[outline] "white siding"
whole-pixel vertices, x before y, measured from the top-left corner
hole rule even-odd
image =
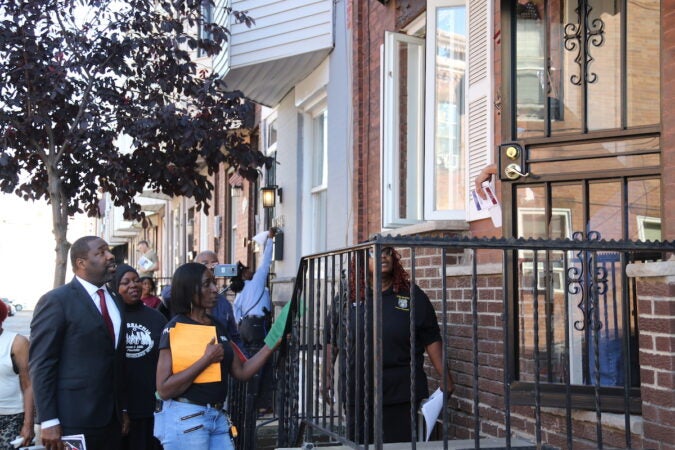
[[[232,68],[237,68],[332,47],[332,0],[232,0],[232,8],[236,11],[247,11],[248,15],[255,20],[255,24],[249,28],[244,24],[231,23],[232,40],[229,55]]]

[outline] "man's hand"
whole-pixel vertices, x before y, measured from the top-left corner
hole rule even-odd
[[[62,432],[60,425],[55,425],[50,427],[42,429],[41,434],[42,445],[48,450],[64,450],[65,448],[64,444],[61,440]]]
[[[486,199],[487,197],[483,189],[482,182],[491,180],[492,176],[497,173],[497,166],[494,164],[489,164],[482,169],[480,173],[476,177],[474,182],[475,184],[475,191],[481,198]]]

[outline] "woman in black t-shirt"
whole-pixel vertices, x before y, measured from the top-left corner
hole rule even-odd
[[[204,264],[188,263],[176,269],[172,280],[171,306],[174,316],[164,329],[159,345],[160,351],[157,373],[157,388],[159,396],[164,400],[161,411],[155,413],[155,435],[161,440],[165,450],[205,449],[233,449],[229,420],[223,408],[227,395],[228,375],[244,382],[256,374],[275,350],[265,346],[251,358],[242,362],[243,355],[235,355],[236,347],[229,342],[225,326],[214,319],[209,313],[216,303],[217,287],[212,273]],[[180,324],[215,327],[215,336],[205,347],[194,345],[194,354],[204,353],[196,361],[183,370],[173,372],[172,349],[185,342],[179,343],[171,338],[171,330]],[[220,364],[220,381],[208,382],[197,382],[197,377],[214,364]]]
[[[124,302],[124,319],[126,323],[126,349],[125,372],[128,399],[127,406],[130,423],[128,435],[123,437],[122,450],[153,450],[162,448],[153,434],[154,423],[153,414],[155,407],[155,383],[159,338],[167,322],[162,314],[141,302],[142,283],[136,269],[126,264],[118,264],[110,287],[118,293]]]
[[[412,303],[415,313],[415,357],[414,368],[415,382],[415,411],[422,400],[428,396],[427,378],[423,368],[425,351],[440,377],[443,371],[442,340],[434,309],[427,295],[417,285],[411,286],[408,275],[400,263],[400,254],[391,247],[384,247],[381,254],[383,371],[381,383],[383,392],[383,442],[411,442],[411,387],[412,381],[410,365],[410,312]],[[373,359],[372,344],[374,259],[368,250],[366,262],[365,252],[356,253],[350,262],[344,296],[334,301],[328,331],[328,354],[335,358],[339,357],[340,397],[345,406],[347,417],[347,438],[359,443],[365,443],[365,424],[368,423],[368,441],[373,442]],[[445,391],[451,394],[455,386],[449,372]],[[326,384],[332,388],[332,379]]]

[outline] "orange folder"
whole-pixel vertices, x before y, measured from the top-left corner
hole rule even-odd
[[[213,338],[217,339],[215,326],[196,325],[181,323],[176,323],[175,327],[171,329],[169,334],[172,359],[172,370],[174,374],[186,369],[196,362],[204,353],[206,346]],[[222,382],[220,363],[213,363],[200,373],[194,381],[194,383]]]

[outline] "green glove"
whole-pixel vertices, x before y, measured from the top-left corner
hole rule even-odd
[[[265,344],[271,349],[274,349],[276,345],[282,337],[285,329],[290,309],[291,301],[289,301],[282,309],[279,315],[274,322],[269,332],[264,339]]]

